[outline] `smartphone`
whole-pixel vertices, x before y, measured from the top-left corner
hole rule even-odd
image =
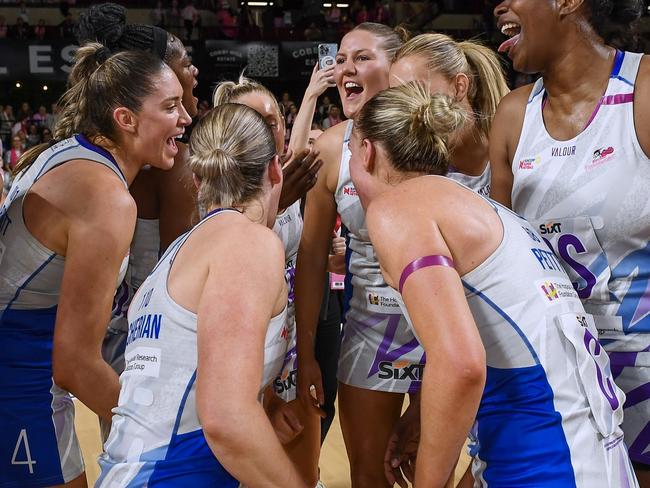
[[[333,43],[318,44],[319,64],[319,69],[325,69],[330,67],[335,64],[335,59],[337,52],[338,48],[337,44]]]

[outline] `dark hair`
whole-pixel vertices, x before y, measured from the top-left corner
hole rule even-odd
[[[81,13],[75,28],[75,34],[80,45],[89,42],[98,42],[104,45],[113,53],[125,50],[142,50],[150,52],[166,62],[170,61],[183,54],[183,46],[177,38],[163,29],[155,26],[140,24],[126,24],[126,10],[123,6],[111,3],[105,3],[93,6]]]
[[[154,91],[154,77],[167,68],[163,61],[143,51],[125,51],[105,57],[106,48],[98,43],[90,43],[79,48],[75,55],[75,63],[69,76],[67,91],[63,94],[58,103],[61,108],[61,115],[54,129],[54,139],[58,141],[68,138],[78,133],[82,133],[90,138],[100,137],[113,143],[118,143],[118,132],[115,126],[112,113],[116,107],[125,107],[137,113],[141,108],[143,99]],[[18,173],[29,167],[42,151],[47,148],[49,144],[42,144],[23,154],[14,172]]]
[[[426,86],[418,82],[411,82],[381,92],[364,104],[354,123],[354,131],[360,139],[366,139],[380,143],[388,155],[391,164],[397,171],[444,175],[448,172],[449,152],[448,138],[468,120],[468,115],[460,104],[448,96],[440,94],[430,95]]]
[[[640,49],[641,41],[637,29],[638,22],[643,12],[644,4],[643,0],[588,0],[586,3],[589,11],[590,21],[597,33],[604,39],[606,43],[619,49],[635,51]]]

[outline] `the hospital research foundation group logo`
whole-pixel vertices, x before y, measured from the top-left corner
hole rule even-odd
[[[577,294],[573,286],[568,282],[565,283],[556,281],[546,280],[542,280],[535,283],[538,290],[544,298],[547,304],[551,304],[564,299],[573,299],[578,300]]]
[[[519,162],[519,169],[522,170],[530,170],[534,169],[540,165],[541,163],[541,156],[538,155],[538,156],[521,159]]]

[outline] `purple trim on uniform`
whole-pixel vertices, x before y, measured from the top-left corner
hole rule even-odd
[[[644,452],[650,444],[650,424],[646,424],[642,431],[637,436],[633,442],[629,447],[629,456],[632,461],[648,465],[650,465],[650,453],[643,454]]]
[[[629,367],[634,367],[636,363],[637,356],[638,352],[612,352],[608,353],[612,375],[615,380],[622,372],[624,368]]]
[[[626,392],[626,400],[624,405],[624,409],[632,407],[638,404],[650,399],[650,382],[645,384]]]
[[[400,346],[393,350],[389,349],[394,340],[395,335],[399,326],[402,316],[398,314],[392,314],[388,316],[388,321],[385,334],[375,356],[373,363],[368,373],[367,379],[379,372],[379,363],[384,361],[389,362],[393,362],[398,360],[405,355],[416,349],[420,343],[414,338],[406,344]]]
[[[620,435],[614,439],[604,444],[604,447],[608,450],[610,450],[617,445],[624,439],[624,435]]]
[[[427,267],[438,266],[443,266],[453,268],[455,267],[452,259],[446,256],[438,255],[431,255],[418,258],[414,260],[405,267],[401,275],[399,283],[399,291],[402,293],[403,286],[410,275],[414,272]]]
[[[612,95],[607,96],[602,99],[602,105],[613,105],[631,103],[634,101],[634,93],[628,93],[624,94],[620,94]]]

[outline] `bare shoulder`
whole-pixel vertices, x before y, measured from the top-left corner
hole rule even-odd
[[[525,108],[532,92],[534,84],[529,84],[515,89],[511,91],[501,99],[497,111],[496,116],[514,117],[518,116],[523,119],[525,112]]]
[[[204,230],[214,235],[214,239],[203,239],[206,246],[214,250],[209,253],[222,263],[224,254],[231,256],[245,256],[246,258],[243,262],[256,265],[260,263],[269,261],[281,263],[284,270],[284,247],[278,235],[272,230],[262,225],[248,221],[234,221],[227,224],[227,239],[223,239],[224,231],[224,223],[213,220],[213,222],[207,222]]]
[[[634,115],[637,137],[642,148],[646,155],[650,156],[650,117],[648,109],[650,106],[650,56],[644,55],[641,60],[634,90]]]
[[[329,189],[334,190],[337,186],[341,160],[343,149],[345,132],[348,125],[348,120],[326,130],[315,142],[314,147],[320,153],[319,158],[324,162],[320,172],[326,176],[326,182]]]

